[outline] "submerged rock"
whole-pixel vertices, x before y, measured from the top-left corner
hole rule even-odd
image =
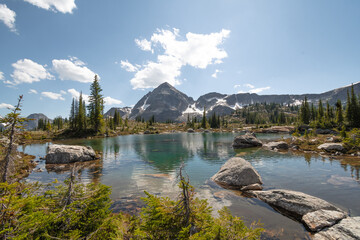
[[[298,219],[300,219],[306,214],[315,211],[323,209],[324,210],[331,210],[341,212],[343,211],[328,202],[319,198],[300,192],[288,190],[278,189],[273,190],[263,191],[255,191],[254,194],[261,200],[271,205],[284,214],[293,216]]]
[[[294,129],[294,127],[288,126],[273,126],[269,128],[265,128],[260,131],[263,133],[289,133],[293,131]]]
[[[194,133],[195,132],[194,129],[190,128],[186,130],[188,131],[186,132],[190,133]]]
[[[314,235],[314,240],[319,240],[338,239],[351,240],[360,239],[360,217],[350,217],[342,220],[337,224]]]
[[[78,162],[82,162],[86,161],[95,160],[96,156],[95,152],[92,148],[88,146],[86,147],[82,146],[70,145],[64,145],[52,144],[54,145],[49,145],[47,150],[47,154],[45,158],[47,164],[60,164]]]
[[[218,184],[226,188],[235,189],[241,189],[244,187],[255,184],[259,184],[259,186],[263,183],[260,176],[250,163],[242,158],[238,157],[233,157],[226,162],[220,169],[211,179]]]
[[[266,144],[263,145],[264,147],[272,150],[276,149],[283,150],[287,150],[289,147],[287,143],[283,141],[278,141],[280,142],[270,142]]]
[[[258,147],[262,146],[262,142],[256,138],[255,134],[251,133],[247,133],[244,135],[238,136],[234,138],[233,144],[233,148],[245,148]]]
[[[342,144],[343,143],[325,143],[318,146],[318,149],[328,151],[326,152],[337,151],[343,152],[345,150]]]
[[[325,210],[321,209],[316,211],[305,214],[302,218],[302,220],[307,227],[312,231],[315,232],[320,230],[326,227],[330,227],[332,226],[344,218],[347,217],[347,214],[343,212],[336,211],[330,210]]]

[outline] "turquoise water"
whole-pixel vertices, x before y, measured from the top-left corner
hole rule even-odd
[[[113,211],[120,211],[137,212],[142,205],[140,197],[144,196],[144,190],[157,195],[175,197],[178,193],[176,182],[179,167],[184,164],[186,173],[200,198],[207,198],[215,211],[224,206],[228,206],[234,215],[241,216],[248,224],[259,219],[267,230],[266,238],[277,239],[306,239],[310,236],[300,223],[287,218],[276,212],[272,208],[258,200],[241,196],[240,192],[222,189],[209,180],[219,169],[224,162],[235,155],[240,155],[251,163],[262,177],[265,189],[281,188],[299,191],[321,198],[334,204],[347,211],[354,216],[360,215],[360,205],[358,201],[360,196],[359,167],[348,165],[340,161],[307,154],[296,155],[290,152],[284,153],[271,152],[260,148],[234,151],[231,146],[235,133],[182,133],[178,134],[148,135],[136,135],[120,136],[112,138],[67,140],[58,143],[68,144],[89,145],[98,151],[102,151],[103,159],[82,164],[79,178],[84,182],[100,182],[112,186]],[[55,179],[62,180],[69,175],[69,167],[64,165],[51,168],[38,158],[45,156],[47,144],[34,144],[19,148],[25,152],[37,156],[39,161],[38,167],[44,171],[31,173],[27,181],[51,182]],[[286,136],[264,134],[257,137],[264,141],[268,141]]]

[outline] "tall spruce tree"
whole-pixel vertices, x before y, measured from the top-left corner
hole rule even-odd
[[[103,115],[102,115],[104,107],[104,101],[103,96],[101,93],[102,90],[99,83],[97,74],[96,76],[95,74],[94,80],[90,87],[90,91],[91,91],[89,98],[89,106],[88,104],[89,117],[90,123],[93,129],[96,133],[100,131],[101,131],[102,128],[104,124],[103,119]]]
[[[323,106],[321,98],[319,101],[318,108],[318,119],[321,120],[322,120],[322,119],[324,115],[324,111]]]
[[[310,120],[310,110],[309,105],[307,101],[307,97],[305,96],[304,102],[302,104],[300,111],[300,117],[301,122],[306,123],[304,124],[309,124]]]
[[[207,124],[206,115],[206,108],[204,105],[203,115],[201,125],[202,128],[206,129],[206,122]]]
[[[344,117],[343,119],[342,104],[341,102],[338,98],[336,105],[336,122],[339,128],[343,125]]]
[[[69,120],[70,124],[70,128],[73,129],[75,128],[75,100],[73,97],[72,101],[70,113]]]

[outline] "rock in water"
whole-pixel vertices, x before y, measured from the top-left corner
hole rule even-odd
[[[297,218],[297,219],[301,219],[305,214],[322,209],[325,210],[331,210],[341,212],[343,211],[328,202],[319,198],[305,194],[305,193],[295,191],[279,189],[273,189],[275,190],[262,191],[258,191],[254,192],[257,197],[258,198],[274,207],[281,212],[291,215]]]
[[[263,184],[260,176],[250,163],[242,158],[236,157],[232,157],[234,158],[229,159],[211,179],[215,182],[222,186],[226,188],[235,189],[240,189],[247,186],[255,184]]]
[[[255,134],[250,133],[246,133],[245,135],[238,136],[234,138],[233,144],[233,148],[246,148],[257,147],[262,146],[262,142],[256,138]]]
[[[314,240],[319,240],[338,239],[351,240],[360,239],[360,217],[350,217],[342,220],[337,224],[333,226],[314,235]]]
[[[325,143],[318,146],[318,149],[328,151],[326,152],[336,151],[343,152],[345,150],[342,144],[340,143]]]
[[[289,147],[287,143],[283,141],[279,141],[281,142],[270,142],[266,144],[264,144],[264,147],[269,149],[274,150],[276,147],[276,149],[287,150]]]
[[[46,158],[45,156],[46,163],[51,164],[60,164],[78,162],[82,162],[86,161],[95,160],[96,156],[95,152],[92,148],[88,146],[86,147],[82,146],[70,145],[62,145],[54,144],[48,146],[47,153]]]
[[[321,209],[316,211],[305,214],[302,218],[302,220],[311,231],[315,232],[320,230],[326,227],[328,227],[332,226],[344,218],[347,217],[347,214],[343,212],[336,211],[330,210],[325,210]]]

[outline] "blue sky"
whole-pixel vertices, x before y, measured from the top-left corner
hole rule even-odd
[[[94,74],[98,74],[107,104],[106,108],[132,106],[145,94],[159,84],[166,81],[195,99],[208,92],[217,92],[230,94],[240,92],[253,92],[261,94],[285,94],[319,93],[360,81],[360,1],[355,0],[339,1],[326,0],[262,1],[219,0],[173,1],[65,0],[0,0],[0,116],[10,111],[5,107],[16,104],[17,95],[24,94],[23,115],[40,112],[52,118],[59,115],[68,117],[72,97],[81,92],[88,94]]]

